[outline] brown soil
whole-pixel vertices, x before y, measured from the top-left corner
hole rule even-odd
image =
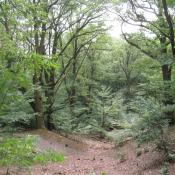
[[[50,148],[56,151],[61,152],[65,154],[66,159],[64,163],[52,163],[45,165],[38,165],[34,166],[29,170],[25,170],[19,169],[17,170],[13,169],[13,174],[18,175],[25,175],[29,174],[36,175],[100,175],[104,172],[108,175],[160,175],[162,164],[163,155],[154,151],[150,148],[146,150],[142,147],[142,153],[138,158],[136,147],[134,141],[129,141],[121,147],[115,147],[114,144],[103,141],[99,141],[94,139],[83,139],[77,136],[73,136],[69,137],[69,139],[60,135],[59,134],[44,130],[36,130],[29,133],[31,134],[38,135],[41,137],[38,141],[38,149],[43,150]],[[175,175],[175,164],[169,165],[170,175]],[[4,168],[0,168],[0,175],[5,175],[6,169]]]

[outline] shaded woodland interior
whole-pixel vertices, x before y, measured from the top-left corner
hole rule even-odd
[[[108,174],[117,175],[155,174],[174,175],[175,146],[174,137],[175,127],[175,73],[174,69],[175,53],[175,0],[169,0],[48,0],[1,0],[0,5],[0,159],[0,173],[12,174],[11,169],[18,167],[14,160],[23,160],[22,166],[32,166],[43,163],[49,166],[48,162],[59,162],[57,166],[47,168],[49,174],[59,173],[71,175],[80,175],[84,173],[93,175],[97,174],[104,175]],[[33,174],[43,174],[37,168],[33,170]],[[47,148],[51,148],[50,152],[41,152]],[[64,162],[63,167],[59,170],[60,162]],[[72,166],[75,157],[77,165]],[[16,149],[12,145],[19,145]],[[27,172],[22,170],[21,175]],[[83,168],[83,164],[89,167]],[[150,156],[153,150],[153,157]],[[38,146],[33,145],[38,142]],[[68,160],[64,160],[67,155]],[[82,159],[87,156],[87,160]],[[132,166],[133,170],[129,171]]]

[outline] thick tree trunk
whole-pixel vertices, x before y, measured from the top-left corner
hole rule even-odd
[[[47,120],[47,129],[51,131],[52,129],[53,131],[54,127],[52,116],[52,112],[51,109],[53,108],[49,108],[48,112],[47,110],[47,116],[46,114]]]
[[[45,76],[47,88],[45,92],[45,95],[47,99],[46,105],[47,103],[46,112],[46,117],[47,121],[46,125],[49,131],[50,130],[54,129],[54,126],[52,116],[53,111],[52,108],[53,110],[53,105],[55,97],[55,70],[53,67],[50,71],[50,72],[49,76],[47,72],[45,72]]]
[[[36,125],[37,129],[45,128],[44,119],[43,105],[42,96],[40,90],[38,89],[39,83],[39,79],[36,74],[36,72],[33,78],[33,82],[35,86],[34,95],[34,105],[36,120]]]
[[[55,76],[56,78],[55,72],[55,68],[51,68],[49,71],[49,75],[46,71],[45,73],[45,77],[46,83],[47,88],[45,92],[45,96],[47,97],[47,105],[46,109],[47,129],[50,130],[54,129],[54,125],[52,116],[53,110],[53,106],[55,98]],[[57,29],[55,29],[54,40],[53,42],[52,55],[55,55],[57,52],[57,48],[59,36],[59,32],[58,34]]]

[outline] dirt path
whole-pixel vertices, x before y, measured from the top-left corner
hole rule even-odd
[[[109,175],[160,175],[161,163],[161,155],[151,151],[143,153],[141,156],[137,157],[136,154],[135,144],[130,141],[122,147],[115,148],[113,144],[105,142],[89,139],[83,139],[76,137],[73,138],[73,140],[69,139],[52,132],[40,130],[38,130],[31,133],[40,136],[40,138],[38,141],[38,149],[42,150],[50,148],[56,151],[64,153],[66,157],[65,163],[51,163],[43,166],[39,165],[32,167],[30,174],[35,175],[102,175],[102,173]],[[175,175],[175,168],[173,164],[170,167],[172,174],[169,175]],[[18,171],[17,175],[18,174],[22,175],[27,174],[26,171]]]
[[[54,175],[58,174],[63,175],[101,175],[102,173],[106,173],[109,175],[154,175],[160,175],[161,160],[161,156],[154,152],[148,152],[143,154],[139,157],[136,156],[136,151],[134,142],[129,142],[122,147],[115,148],[113,144],[105,142],[89,139],[74,138],[72,137],[75,141],[71,140],[54,133],[48,131],[42,132],[44,131],[38,131],[33,134],[38,134],[43,138],[39,141],[38,145],[40,149],[44,149],[51,148],[57,151],[64,153],[66,157],[66,161],[62,164],[56,163],[49,164],[44,166],[35,166],[32,173],[35,175],[45,174],[46,175]]]

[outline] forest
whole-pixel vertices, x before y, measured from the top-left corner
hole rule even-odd
[[[175,54],[175,0],[170,0],[0,0],[0,175],[129,175],[175,175],[175,72],[174,68]]]

